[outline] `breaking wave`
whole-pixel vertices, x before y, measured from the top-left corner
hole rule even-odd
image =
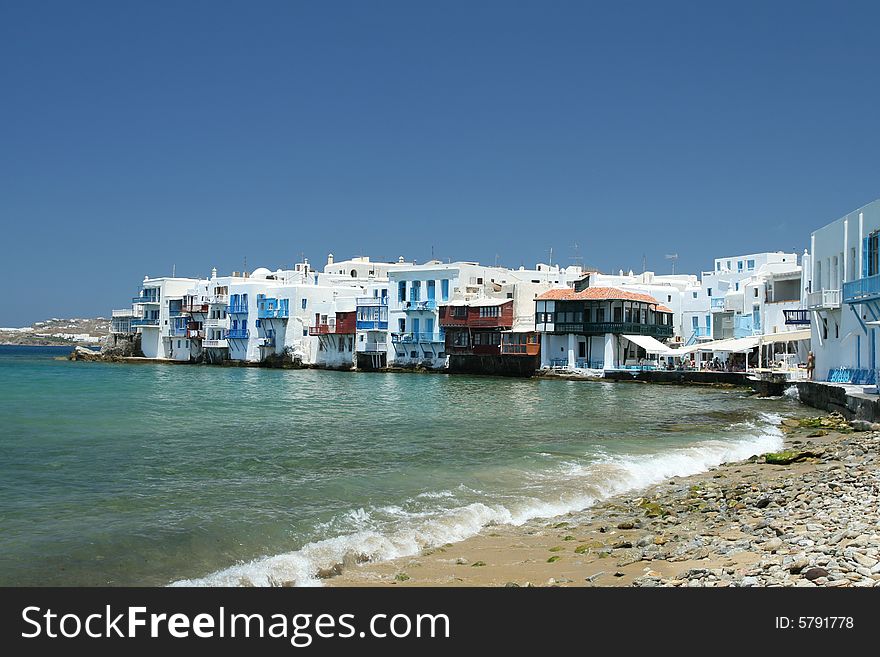
[[[520,525],[532,519],[556,516],[585,509],[608,497],[654,485],[670,478],[697,474],[724,463],[779,449],[783,443],[778,414],[760,413],[757,422],[745,422],[729,427],[726,438],[705,440],[652,453],[612,456],[605,453],[580,461],[567,460],[540,471],[520,473],[521,489],[495,499],[472,499],[481,492],[462,486],[458,489],[423,493],[403,504],[354,509],[340,515],[338,526],[350,530],[334,537],[312,542],[295,551],[259,558],[220,570],[203,577],[176,581],[171,586],[262,586],[281,585],[312,586],[321,585],[315,574],[321,569],[366,558],[381,561],[419,554],[424,549],[464,540],[477,534],[488,525],[507,524]]]

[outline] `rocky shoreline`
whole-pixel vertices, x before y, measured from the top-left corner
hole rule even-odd
[[[420,555],[382,563],[344,564],[318,574],[331,586],[479,586],[792,587],[880,587],[880,479],[877,468],[880,426],[858,421],[850,422],[835,414],[816,418],[783,421],[785,444],[783,451],[726,464],[698,475],[670,480],[638,494],[615,497],[580,513],[513,526],[486,527],[480,536],[426,551]]]

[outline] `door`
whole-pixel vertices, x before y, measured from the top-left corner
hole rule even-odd
[[[434,318],[426,318],[425,331],[429,336],[433,336],[434,330]]]
[[[414,339],[419,340],[420,322],[420,318],[413,318],[412,323],[412,330],[414,334]]]
[[[427,283],[427,299],[431,301],[435,301],[435,281],[430,279]]]

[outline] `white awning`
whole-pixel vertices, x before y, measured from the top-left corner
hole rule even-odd
[[[670,350],[667,346],[650,336],[636,335],[630,335],[624,334],[623,337],[643,348],[648,354],[662,354],[666,355]]]
[[[750,351],[759,345],[760,341],[760,336],[750,336],[745,338],[721,340],[703,345],[700,349],[716,352],[722,352],[741,353]]]
[[[807,340],[811,339],[811,329],[802,329],[800,330],[788,331],[758,336],[764,344],[780,342],[796,341]]]
[[[703,344],[695,344],[693,345],[687,346],[674,349],[669,349],[662,355],[668,356],[677,357],[691,354],[700,350],[703,348]]]

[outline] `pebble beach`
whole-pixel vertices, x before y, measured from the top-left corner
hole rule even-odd
[[[583,511],[551,519],[534,520],[520,526],[492,525],[468,540],[424,551],[419,556],[374,563],[353,559],[318,574],[328,586],[493,586],[774,587],[880,587],[880,481],[876,462],[880,441],[880,427],[862,422],[849,423],[835,414],[812,418],[783,420],[785,445],[782,451],[722,465],[698,475],[672,479],[637,493],[612,498]]]

